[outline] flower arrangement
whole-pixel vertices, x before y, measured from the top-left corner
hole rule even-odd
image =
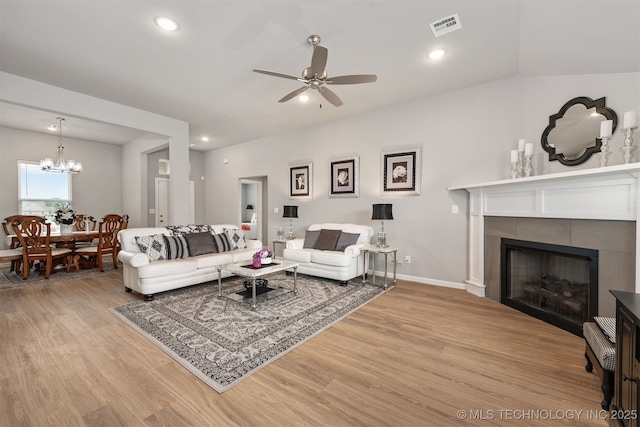
[[[57,224],[70,225],[74,223],[76,218],[76,215],[69,205],[58,208],[55,213],[55,219],[54,219]]]
[[[272,251],[265,247],[258,251],[253,255],[253,259],[257,259],[272,258],[274,255],[273,251]]]

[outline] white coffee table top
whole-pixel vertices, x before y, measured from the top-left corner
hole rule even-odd
[[[218,268],[223,271],[244,277],[255,278],[285,270],[291,269],[299,266],[299,263],[282,259],[272,260],[272,263],[267,266],[262,266],[261,268],[253,269],[251,261],[246,261],[238,263],[223,265]]]

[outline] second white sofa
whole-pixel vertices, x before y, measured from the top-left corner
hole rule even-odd
[[[309,226],[304,238],[288,240],[282,256],[288,260],[301,263],[297,271],[301,273],[341,281],[344,285],[349,280],[362,275],[367,268],[368,260],[363,260],[364,256],[361,251],[361,247],[370,243],[374,232],[372,227],[363,225],[327,223],[323,224],[313,224]],[[335,239],[335,245],[331,246]]]

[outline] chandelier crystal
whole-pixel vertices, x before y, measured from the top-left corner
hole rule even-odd
[[[65,119],[61,117],[56,117],[59,122],[58,129],[59,132],[56,162],[54,162],[52,158],[45,158],[40,161],[40,166],[43,171],[52,172],[76,174],[82,172],[82,165],[80,162],[76,162],[72,160],[65,161],[64,156],[64,148],[62,144],[62,123]]]

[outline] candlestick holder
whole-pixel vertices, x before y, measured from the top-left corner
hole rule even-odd
[[[624,163],[626,164],[631,163],[633,156],[633,152],[637,147],[633,146],[634,141],[633,136],[634,131],[639,127],[635,126],[621,129],[625,134],[624,145],[619,149],[624,153],[623,155]]]
[[[518,171],[519,167],[518,166],[519,162],[511,162],[511,172],[510,174],[512,179],[518,178]]]
[[[517,177],[523,177],[524,175],[524,151],[518,151],[517,173]]]
[[[532,155],[525,155],[524,157],[524,161],[523,172],[525,177],[528,177],[532,175],[533,168],[532,165]]]
[[[611,151],[609,151],[609,147],[608,143],[611,138],[610,136],[602,136],[600,137],[602,142],[600,150],[600,167],[606,167],[608,163],[609,157],[611,155]]]

